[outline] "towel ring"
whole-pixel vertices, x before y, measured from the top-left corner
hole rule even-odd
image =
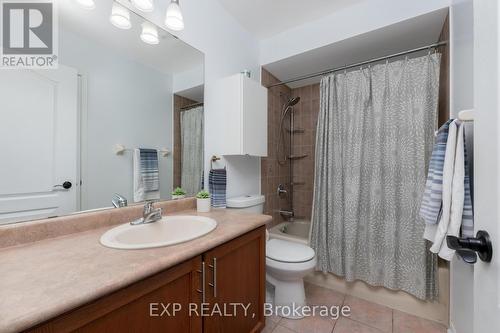
[[[210,160],[210,168],[212,171],[213,167],[213,163],[217,161],[221,160],[221,158],[216,156],[217,155],[213,155]]]

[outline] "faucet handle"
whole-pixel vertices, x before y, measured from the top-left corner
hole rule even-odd
[[[121,195],[117,193],[115,193],[112,198],[112,203],[115,208],[126,207],[128,204],[127,199]]]
[[[144,207],[143,214],[144,216],[152,212],[153,208],[153,205],[154,201],[146,201]]]

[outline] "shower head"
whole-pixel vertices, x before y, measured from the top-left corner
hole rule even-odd
[[[287,158],[284,155],[283,159],[280,157],[282,148],[285,148],[281,146],[284,145],[284,137],[283,139],[284,131],[284,127],[283,125],[285,118],[289,112],[293,109],[292,107],[297,104],[300,100],[300,97],[292,97],[283,105],[283,109],[281,113],[281,117],[279,127],[280,136],[279,134],[278,144],[276,146],[276,155],[278,158],[278,162],[281,166],[282,165],[286,162]]]
[[[300,97],[293,97],[291,98],[287,101],[287,102],[285,106],[285,108],[290,107],[295,105],[300,101]]]
[[[292,108],[295,105],[300,101],[300,97],[292,97],[284,104],[282,112],[282,118],[284,118]]]

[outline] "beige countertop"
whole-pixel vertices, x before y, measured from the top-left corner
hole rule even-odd
[[[210,233],[195,240],[167,247],[139,250],[118,250],[104,247],[99,243],[100,235],[114,226],[108,226],[63,236],[15,246],[0,248],[0,332],[15,332],[27,329],[70,310],[180,263],[265,224],[271,221],[271,216],[238,214],[225,210],[215,210],[209,213],[198,213],[194,210],[185,210],[166,215],[197,215],[211,217],[218,222],[216,229]]]

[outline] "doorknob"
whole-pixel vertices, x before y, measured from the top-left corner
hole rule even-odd
[[[460,238],[453,236],[447,236],[446,238],[448,247],[457,251],[460,256],[468,263],[473,264],[477,261],[477,255],[483,262],[490,262],[492,258],[493,251],[491,242],[489,234],[485,231],[481,230],[477,232],[477,233],[475,238]]]
[[[54,185],[54,188],[61,187],[66,190],[71,188],[72,187],[72,183],[70,181],[66,181],[62,184]]]

